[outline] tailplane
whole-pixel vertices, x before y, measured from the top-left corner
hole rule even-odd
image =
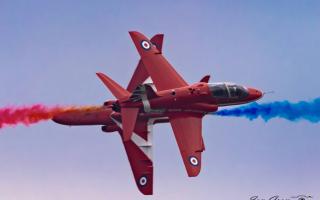
[[[133,130],[135,126],[139,110],[139,108],[131,107],[126,107],[119,109],[121,110],[122,126],[124,127],[119,127],[123,129],[123,141],[128,141],[130,140],[132,136]],[[103,73],[97,73],[97,75],[101,80],[107,87],[118,100],[125,101],[129,99],[131,95],[131,93],[129,92]]]
[[[128,98],[131,94],[127,90],[123,88],[118,84],[110,78],[104,74],[99,72],[100,73],[96,73],[97,75],[100,79],[108,88],[117,99],[123,99]]]

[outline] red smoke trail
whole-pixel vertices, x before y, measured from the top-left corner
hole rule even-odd
[[[27,126],[31,124],[37,123],[37,122],[51,119],[56,115],[62,113],[72,111],[90,111],[98,109],[102,107],[94,106],[56,106],[50,107],[40,104],[36,104],[31,106],[12,107],[8,107],[0,108],[0,128],[3,128],[5,126],[14,126],[18,124],[23,124]]]

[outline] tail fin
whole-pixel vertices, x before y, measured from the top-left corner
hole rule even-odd
[[[127,98],[131,95],[130,92],[129,92],[123,88],[118,84],[110,78],[104,74],[102,73],[96,73],[97,75],[101,80],[108,88],[117,99],[122,99]]]
[[[200,81],[201,82],[203,82],[208,83],[210,79],[210,75],[207,75],[203,77]]]

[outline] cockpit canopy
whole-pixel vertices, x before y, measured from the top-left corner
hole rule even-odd
[[[209,89],[210,90],[213,97],[218,98],[227,98],[242,99],[246,98],[249,94],[248,90],[244,87],[233,83],[208,83]]]

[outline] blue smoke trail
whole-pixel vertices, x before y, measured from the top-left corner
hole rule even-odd
[[[260,116],[263,120],[267,121],[273,118],[282,118],[291,121],[306,120],[311,122],[316,123],[320,121],[320,97],[310,101],[302,101],[294,103],[287,101],[278,101],[269,103],[265,103],[259,104],[255,102],[248,105],[230,109],[225,109],[212,114],[220,116],[245,117],[251,120],[257,119]]]

